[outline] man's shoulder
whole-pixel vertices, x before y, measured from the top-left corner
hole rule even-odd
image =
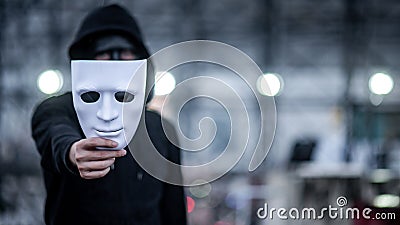
[[[154,119],[161,120],[161,116],[158,112],[148,109],[146,109],[145,112],[146,120],[148,119],[152,120]]]
[[[52,96],[44,100],[39,104],[37,106],[35,111],[39,110],[58,109],[68,109],[72,107],[73,107],[72,99],[72,95],[71,92],[67,92],[63,94],[56,96]]]
[[[67,92],[65,93],[57,96],[53,96],[49,98],[43,101],[56,102],[72,102],[72,94],[71,92]]]
[[[57,104],[60,104],[65,103],[63,104],[71,103],[72,101],[72,93],[70,92],[66,92],[66,93],[56,96],[52,96],[47,98],[42,101],[39,105]]]
[[[150,110],[147,109],[145,112],[145,118],[146,124],[153,124],[159,126],[167,125],[168,126],[172,126],[172,124],[170,120],[160,115],[160,113],[156,111]]]
[[[158,112],[150,110],[146,110],[145,116],[146,126],[147,129],[151,135],[156,135],[160,134],[165,135],[165,132],[171,132],[175,133],[175,128],[173,124],[173,123],[164,117],[161,116]]]

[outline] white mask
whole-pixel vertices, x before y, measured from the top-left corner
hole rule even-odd
[[[120,150],[127,146],[133,137],[135,133],[139,123],[144,105],[146,81],[146,60],[121,61],[79,60],[71,61],[73,103],[82,129],[86,137],[100,137],[112,140],[118,143],[117,148],[106,148],[110,150]],[[124,120],[125,124],[123,123],[122,112],[123,106],[125,116],[130,114],[130,120]]]

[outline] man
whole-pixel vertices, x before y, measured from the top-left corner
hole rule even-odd
[[[41,161],[47,194],[45,209],[45,221],[47,225],[74,224],[122,224],[149,224],[153,225],[164,224],[173,225],[186,224],[186,213],[183,188],[161,182],[148,174],[136,163],[130,152],[123,149],[114,151],[98,150],[98,147],[108,148],[116,147],[116,143],[110,140],[99,138],[91,138],[85,139],[73,106],[72,96],[69,92],[63,95],[47,99],[37,107],[32,118],[32,134],[41,157]],[[132,16],[124,9],[117,5],[111,5],[94,10],[83,21],[69,50],[70,59],[129,60],[149,58],[149,54],[144,44],[138,27]],[[180,163],[179,149],[170,143],[162,131],[161,118],[157,113],[146,111],[146,126],[157,150],[163,153],[171,162]]]

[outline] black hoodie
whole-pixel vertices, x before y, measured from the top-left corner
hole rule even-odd
[[[81,24],[73,41],[69,48],[68,52],[71,59],[92,59],[91,50],[90,48],[92,40],[104,34],[118,34],[123,35],[129,39],[135,47],[135,54],[139,54],[140,58],[147,58],[150,56],[148,51],[143,42],[143,38],[139,28],[134,18],[123,8],[115,4],[97,9],[88,14]]]
[[[129,151],[126,156],[115,159],[115,168],[102,178],[91,180],[86,180],[81,178],[76,168],[69,163],[68,154],[71,145],[84,137],[73,106],[71,92],[63,95],[47,99],[36,108],[32,118],[32,134],[41,157],[41,162],[47,194],[45,209],[45,221],[47,225],[104,225],[108,224],[125,225],[182,225],[186,224],[186,211],[183,188],[161,182],[148,174],[136,163]],[[122,32],[130,37],[137,47],[142,46],[148,56],[135,20],[123,9],[116,5],[99,8],[87,16],[81,26],[69,52],[72,58],[79,58],[79,54],[86,54],[82,50],[86,41],[98,34],[106,32]],[[162,131],[161,117],[154,112],[146,111],[146,124],[151,138],[160,153],[173,162],[180,163],[179,149],[170,143]]]

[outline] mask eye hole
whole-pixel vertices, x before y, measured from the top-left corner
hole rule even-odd
[[[123,103],[124,102],[129,102],[134,101],[132,100],[136,97],[134,95],[128,92],[122,91],[118,91],[120,92],[116,92],[114,96],[115,96],[115,99],[119,102]]]
[[[81,99],[86,103],[93,103],[98,101],[100,97],[100,93],[93,91],[88,91],[90,92],[86,92],[80,95]]]

